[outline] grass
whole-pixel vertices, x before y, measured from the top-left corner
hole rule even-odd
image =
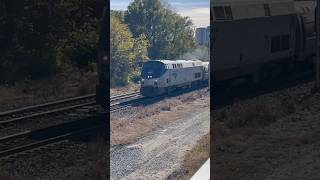
[[[254,127],[267,125],[275,121],[275,116],[272,111],[270,107],[269,108],[266,104],[260,103],[252,103],[254,104],[244,105],[240,105],[238,104],[234,106],[230,109],[227,109],[222,112],[218,118],[221,121],[225,122],[226,125],[230,128],[231,128]]]
[[[194,148],[185,155],[183,164],[184,164],[183,170],[184,174],[185,175],[181,178],[184,180],[187,180],[191,178],[206,161],[210,156],[210,133],[208,133],[199,140]]]
[[[0,179],[3,180],[14,180],[14,178],[6,172],[3,172],[1,169],[0,171]]]
[[[302,148],[303,146],[317,142],[319,138],[318,132],[315,133],[305,132],[297,126],[298,133],[291,133],[283,128],[282,125],[293,128],[291,123],[301,123],[291,115],[302,109],[309,109],[311,100],[307,97],[302,97],[302,101],[287,92],[283,92],[276,94],[272,94],[272,96],[264,96],[247,101],[240,102],[229,107],[212,117],[211,131],[214,133],[211,137],[211,151],[214,156],[211,158],[214,165],[211,170],[216,175],[211,179],[244,179],[244,177],[256,177],[253,175],[261,175],[268,170],[273,170],[269,167],[286,160],[292,158],[292,154],[286,153],[298,146]],[[283,123],[289,121],[290,123]],[[292,117],[293,121],[290,120]]]
[[[78,96],[83,95],[89,93],[94,93],[97,80],[97,75],[94,73],[88,73],[84,74],[80,73],[77,69],[71,69],[66,72],[57,75],[57,76],[50,78],[34,80],[26,80],[18,82],[14,85],[0,85],[0,111],[16,108],[24,106],[33,105],[64,98]]]

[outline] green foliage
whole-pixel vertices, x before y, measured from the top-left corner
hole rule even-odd
[[[110,18],[110,43],[111,61],[110,68],[111,82],[111,86],[123,86],[128,84],[131,78],[132,74],[139,74],[139,70],[136,65],[138,61],[142,60],[143,61],[147,59],[147,54],[148,42],[143,34],[135,40],[132,36],[132,34],[129,30],[128,26],[122,22],[118,17],[111,15]]]
[[[187,52],[195,47],[195,41],[193,35],[192,21],[186,17],[182,17],[176,13],[167,6],[160,0],[134,0],[129,6],[127,11],[125,14],[125,20],[128,24],[131,31],[134,37],[136,38],[145,33],[146,38],[149,40],[150,46],[148,50],[149,57],[153,59],[174,59]]]
[[[147,55],[148,53],[149,42],[146,37],[145,34],[141,34],[138,38],[134,40],[134,45],[133,50],[135,54],[135,63],[137,63],[141,61],[143,61],[143,62],[149,59]]]
[[[122,86],[128,84],[129,80],[129,74],[132,69],[132,67],[134,59],[134,54],[132,50],[134,46],[134,40],[131,33],[128,29],[128,27],[124,24],[117,18],[113,16],[110,16],[110,42],[111,60],[110,69],[111,81],[111,85],[114,86]]]
[[[96,61],[97,57],[98,43],[99,36],[96,30],[91,27],[86,27],[70,33],[69,41],[65,43],[66,45],[65,53],[67,54],[68,58],[71,62],[71,63],[76,65],[77,66],[82,69],[87,69],[89,64],[89,62],[93,62]]]
[[[96,47],[100,26],[101,13],[95,13],[94,10],[104,6],[104,0],[82,0],[54,1],[44,0],[34,1],[28,0],[24,1],[14,0],[2,0],[0,4],[0,82],[13,82],[24,77],[36,78],[53,75],[60,70],[62,64],[70,62],[79,66],[79,68],[87,68],[88,61],[92,61],[96,59]]]
[[[131,78],[130,76],[131,81],[137,84],[141,81],[141,77],[140,73],[136,74],[138,73],[131,74]]]
[[[116,10],[111,10],[110,13],[110,15],[117,18],[122,22],[124,22],[125,12],[124,11]]]

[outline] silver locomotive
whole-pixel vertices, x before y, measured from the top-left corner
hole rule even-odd
[[[198,60],[151,60],[144,63],[142,67],[141,76],[141,86],[140,93],[144,96],[150,97],[155,96],[166,93],[170,93],[172,90],[183,87],[189,87],[196,86],[202,84],[208,83],[209,79],[209,63]]]

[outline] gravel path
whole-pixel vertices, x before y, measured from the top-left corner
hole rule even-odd
[[[179,172],[183,158],[187,151],[192,149],[192,148],[201,137],[209,132],[210,127],[209,114],[209,107],[206,107],[199,110],[199,109],[187,112],[189,118],[184,118],[171,124],[161,127],[148,136],[143,138],[132,144],[126,145],[120,145],[112,147],[111,152],[111,179],[117,180],[120,179],[131,179],[129,180],[138,179],[167,179],[172,174]]]

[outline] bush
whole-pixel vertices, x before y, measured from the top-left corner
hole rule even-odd
[[[120,87],[128,85],[130,81],[129,82],[129,78],[128,76],[126,77],[118,77],[112,78],[111,83],[111,87]]]
[[[95,31],[89,27],[86,27],[85,30],[80,29],[80,30],[71,34],[71,39],[67,44],[66,52],[67,56],[71,63],[82,69],[88,69],[89,65],[89,62],[95,62],[97,58],[98,40],[99,36],[97,31]]]
[[[33,49],[26,49],[21,47],[13,50],[14,54],[6,54],[0,61],[2,62],[0,65],[0,82],[5,83],[13,83],[19,79],[38,78],[47,77],[52,75],[59,71],[61,63],[61,52],[57,49],[49,48],[45,48],[37,50]]]
[[[135,84],[139,84],[141,80],[141,76],[140,72],[141,71],[132,73],[130,78],[132,82],[137,83]]]

